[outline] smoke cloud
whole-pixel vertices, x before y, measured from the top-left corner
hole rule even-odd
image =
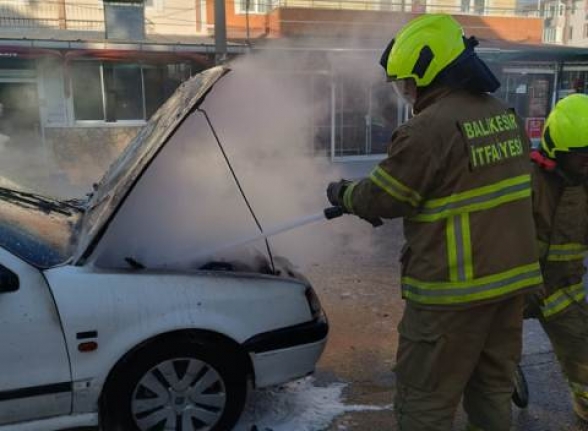
[[[330,124],[330,87],[320,86],[334,64],[325,63],[326,69],[314,74],[294,73],[306,59],[268,51],[244,57],[230,66],[234,69],[215,86],[201,107],[208,116],[249,202],[264,231],[270,231],[281,225],[305,221],[329,206],[325,193],[327,184],[348,175],[343,164],[331,163],[324,150],[315,148],[315,137]],[[101,266],[126,266],[125,258],[131,257],[148,267],[194,268],[211,261],[235,261],[253,264],[258,257],[267,253],[262,239],[253,240],[260,232],[240,193],[203,112],[195,112],[182,126],[147,171],[109,228],[98,250],[96,263]],[[310,223],[269,238],[274,254],[284,256],[300,267],[319,262],[349,249],[369,249],[372,244],[372,235],[377,234],[370,225],[352,216],[346,216],[335,220]],[[376,71],[365,67],[354,71],[358,81],[376,79]],[[348,60],[338,67],[348,67],[352,62]]]

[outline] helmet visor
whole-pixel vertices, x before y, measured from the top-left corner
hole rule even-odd
[[[396,80],[390,80],[393,88],[397,96],[406,103],[412,106],[415,103],[417,94],[417,89],[415,81],[411,77],[406,79]]]

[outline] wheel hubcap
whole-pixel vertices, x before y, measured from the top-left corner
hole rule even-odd
[[[200,431],[209,430],[218,422],[224,411],[226,404],[226,390],[224,382],[218,372],[209,364],[194,358],[176,358],[158,364],[146,373],[138,383],[133,393],[131,404],[131,413],[138,428],[142,431]]]

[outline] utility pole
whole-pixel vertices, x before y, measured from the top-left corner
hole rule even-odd
[[[219,65],[226,61],[227,53],[227,40],[226,21],[225,0],[215,0],[215,20],[214,24],[215,32],[215,64]]]
[[[67,29],[66,5],[66,0],[59,0],[58,5],[58,15],[59,29]]]
[[[249,16],[250,4],[250,0],[246,0],[245,4],[246,6],[246,39],[248,46],[250,43],[250,35]]]
[[[202,21],[202,12],[201,10],[202,6],[202,2],[199,0],[194,0],[195,8],[196,25],[195,28],[197,33],[201,32],[203,30]]]

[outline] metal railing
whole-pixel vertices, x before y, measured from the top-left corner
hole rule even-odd
[[[62,1],[8,0],[0,0],[0,29],[15,28],[39,28],[84,31],[104,31],[104,13],[101,1],[84,3],[80,2],[73,3]]]
[[[469,1],[462,6],[454,4],[456,2],[445,2],[437,0],[430,2],[425,0],[320,0],[279,0],[273,4],[273,8],[306,8],[348,10],[389,11],[411,13],[440,13],[442,12],[455,15],[498,16],[539,17],[540,11],[533,8],[517,8],[515,1],[512,8],[500,7],[479,7],[469,4]]]

